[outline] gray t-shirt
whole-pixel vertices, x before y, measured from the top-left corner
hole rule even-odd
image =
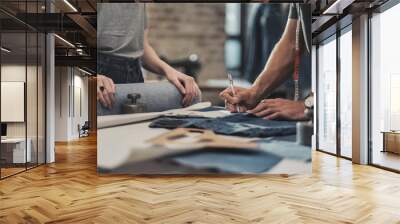
[[[147,26],[145,4],[141,3],[98,3],[97,6],[98,10],[97,19],[97,44],[98,52],[110,55],[136,59],[143,55],[143,47],[144,31]]]

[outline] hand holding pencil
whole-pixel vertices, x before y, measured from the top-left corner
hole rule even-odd
[[[230,86],[226,89],[220,93],[220,97],[226,102],[226,107],[229,111],[234,112],[245,112],[255,107],[258,103],[258,97],[255,91],[251,88],[247,88],[235,87],[233,81],[232,76],[228,73],[228,77],[230,84]]]

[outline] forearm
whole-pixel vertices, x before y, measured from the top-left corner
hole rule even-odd
[[[265,67],[254,83],[252,88],[254,88],[261,95],[266,95],[271,92],[287,79],[291,71],[293,71],[293,66],[291,66],[293,63],[293,49],[289,48],[280,42],[276,46],[271,54],[270,61],[269,59]]]
[[[168,65],[168,64],[161,60],[155,51],[149,43],[147,36],[147,31],[145,31],[144,44],[144,52],[142,58],[142,60],[144,68],[154,73],[161,75],[165,75],[169,72],[167,71],[173,68]]]
[[[289,21],[285,31],[281,39],[276,45],[273,50],[263,70],[258,77],[251,88],[257,93],[257,97],[261,97],[270,93],[281,84],[286,80],[293,70],[294,66],[293,67],[295,52],[295,32],[296,26],[294,21]]]

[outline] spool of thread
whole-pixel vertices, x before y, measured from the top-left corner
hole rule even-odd
[[[312,144],[313,126],[312,122],[310,121],[306,121],[308,122],[297,122],[296,127],[296,139],[298,144],[306,146],[311,146]]]

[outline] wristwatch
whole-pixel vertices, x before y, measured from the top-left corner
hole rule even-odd
[[[314,104],[314,96],[312,92],[306,97],[306,99],[304,101],[305,108],[306,108],[304,112],[306,118],[310,120],[313,118]]]

